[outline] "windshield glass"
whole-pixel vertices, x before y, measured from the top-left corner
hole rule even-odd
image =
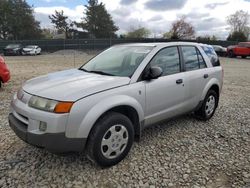
[[[34,46],[29,45],[29,46],[24,47],[26,48],[36,48],[36,46]]]
[[[8,48],[19,48],[21,46],[18,44],[11,44],[6,47]]]
[[[153,46],[114,46],[116,47],[112,47],[105,51],[100,54],[81,67],[80,70],[84,70],[84,71],[102,74],[117,76],[126,77],[131,77],[140,64],[151,50],[153,49]]]

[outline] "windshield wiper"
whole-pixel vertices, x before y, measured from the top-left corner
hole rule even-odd
[[[89,73],[101,74],[102,75],[115,76],[115,75],[101,71],[96,71],[92,70],[94,71],[89,71],[83,68],[79,69],[81,70]]]

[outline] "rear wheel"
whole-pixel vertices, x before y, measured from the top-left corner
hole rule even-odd
[[[200,109],[197,111],[195,113],[198,118],[202,120],[208,120],[213,116],[218,105],[219,98],[217,93],[213,90],[209,90],[206,96]]]
[[[99,165],[105,167],[111,166],[116,164],[123,160],[126,156],[130,150],[134,140],[134,131],[133,126],[129,118],[122,114],[114,112],[109,112],[98,120],[90,134],[87,145],[87,155],[90,160],[95,162]]]

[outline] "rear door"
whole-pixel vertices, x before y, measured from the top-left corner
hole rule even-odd
[[[185,85],[186,89],[185,91],[186,93],[184,99],[186,102],[186,110],[191,111],[196,107],[197,107],[199,103],[201,100],[202,93],[206,85],[209,80],[209,72],[207,68],[207,66],[198,48],[194,46],[181,46],[181,50],[183,59],[185,72],[186,76],[186,81]]]
[[[144,81],[146,90],[146,103],[145,126],[167,118],[183,113],[184,108],[183,107],[185,92],[185,73],[181,72],[181,63],[179,53],[177,46],[168,47],[161,50],[157,53],[148,66],[157,66],[162,68],[164,74],[160,78],[148,81]]]

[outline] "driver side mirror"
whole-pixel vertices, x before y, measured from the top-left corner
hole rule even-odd
[[[147,80],[156,79],[160,77],[163,73],[163,72],[162,68],[155,66],[153,67],[149,67],[151,68],[146,69],[145,73],[144,71],[143,79]]]

